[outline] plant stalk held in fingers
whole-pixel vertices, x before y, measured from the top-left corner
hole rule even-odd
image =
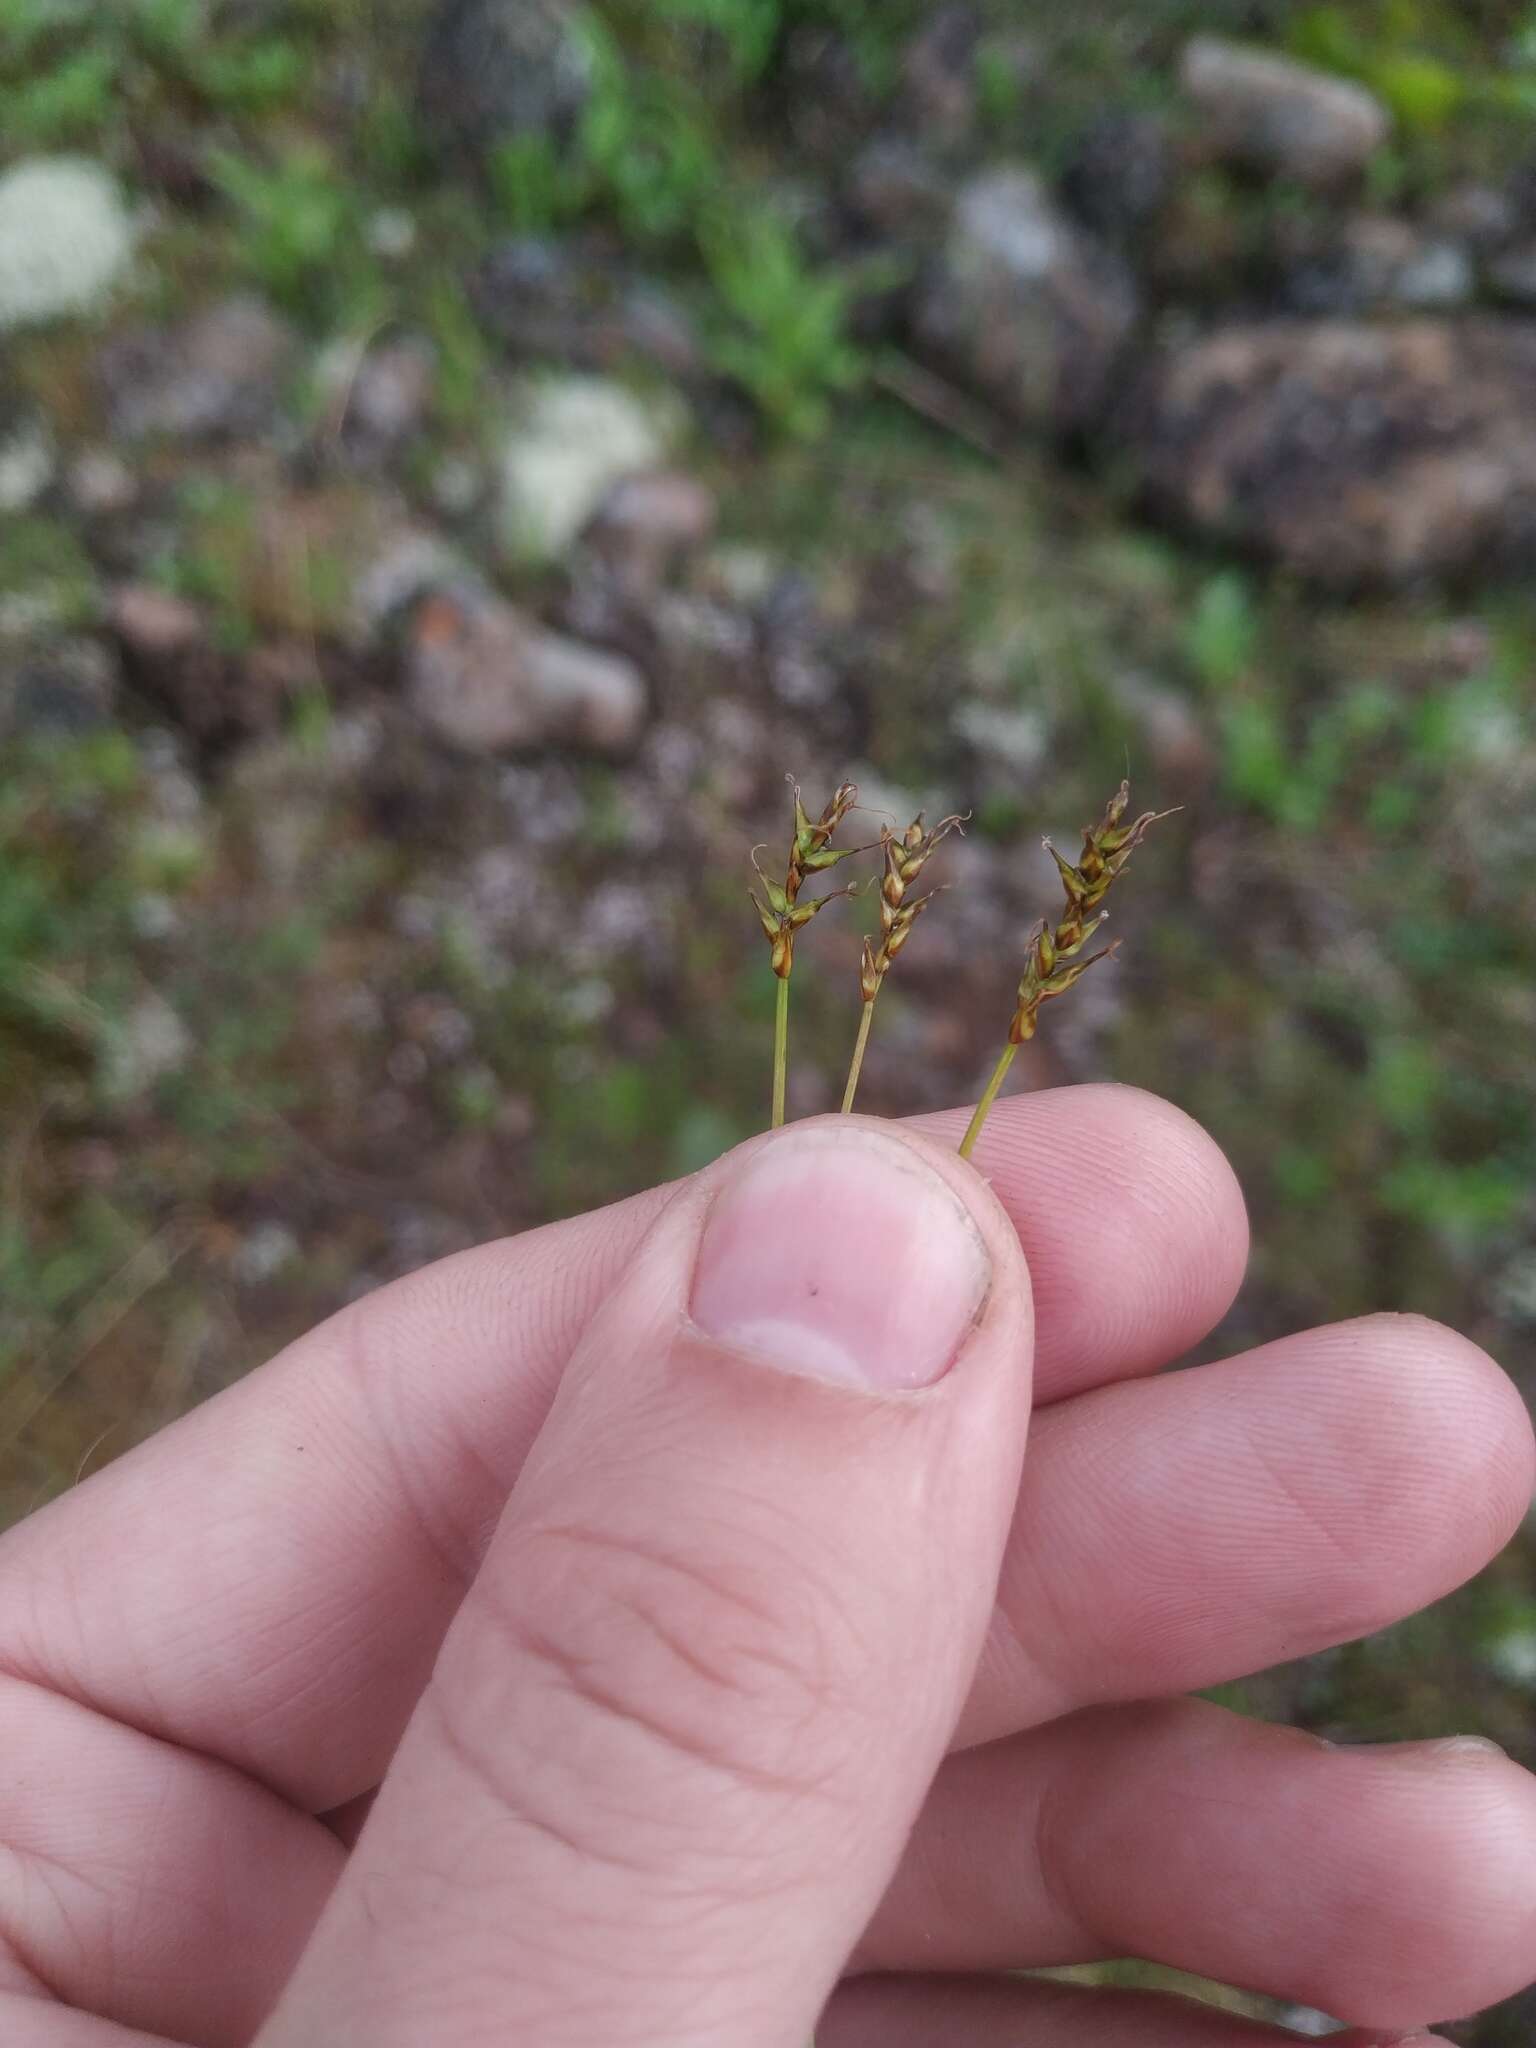
[[[1042,1004],[1067,993],[1089,968],[1117,952],[1117,943],[1085,956],[1085,948],[1107,918],[1100,905],[1153,824],[1170,813],[1146,813],[1125,823],[1130,800],[1129,782],[1123,782],[1099,823],[1085,831],[1083,849],[1076,864],[1069,862],[1048,840],[1044,843],[1055,861],[1067,896],[1064,914],[1055,927],[1043,919],[1030,936],[1028,958],[1006,1044],[960,1146],[961,1155],[969,1159],[1021,1045],[1035,1037]]]
[[[880,891],[880,930],[878,942],[867,936],[863,943],[860,978],[861,1019],[842,1104],[845,1115],[853,1109],[873,1021],[875,1005],[891,965],[908,940],[917,919],[940,892],[936,890],[915,898],[909,892],[942,841],[963,825],[963,819],[955,814],[928,831],[921,815],[899,835],[884,827],[880,836],[884,865]]]
[[[855,786],[848,782],[839,787],[818,819],[813,822],[805,810],[798,788],[794,790],[795,829],[784,884],[771,880],[757,867],[762,896],[753,891],[752,899],[771,950],[771,966],[777,982],[772,1107],[772,1125],[776,1128],[784,1123],[787,1076],[789,989],[796,937],[825,904],[848,890],[802,902],[799,897],[807,877],[831,869],[858,849],[833,847],[831,841],[858,797]]]

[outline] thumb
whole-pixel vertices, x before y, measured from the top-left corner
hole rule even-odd
[[[263,2040],[267,2048],[520,2043],[529,2048],[800,2048],[887,1883],[969,1689],[989,1618],[1015,1496],[1029,1399],[1031,1297],[1017,1237],[984,1183],[957,1159],[892,1126],[840,1117],[756,1141],[677,1193],[580,1343],[343,1879]]]

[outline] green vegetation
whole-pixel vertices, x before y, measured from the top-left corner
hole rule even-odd
[[[1523,4],[1468,9],[1445,4],[1445,0],[1369,0],[1369,4],[1344,6],[1330,3],[1297,9],[1288,31],[1288,46],[1302,59],[1364,83],[1392,110],[1420,178],[1432,179],[1446,163],[1461,160],[1486,169],[1500,151],[1518,150],[1536,106],[1536,16]]]
[[[188,99],[211,114],[259,115],[292,100],[304,77],[308,41],[296,9],[291,33],[267,34],[250,29],[210,35],[205,0],[120,0],[109,10],[85,0],[0,0],[0,117],[8,142],[51,148],[89,139],[95,146],[122,123],[170,98]]]
[[[813,439],[827,429],[833,400],[857,388],[866,373],[865,357],[847,339],[849,312],[860,286],[857,276],[831,271],[816,273],[807,266],[792,226],[770,212],[743,211],[708,223],[701,236],[706,265],[723,315],[713,331],[712,357],[717,370],[733,379],[756,400],[767,420],[793,437]]]

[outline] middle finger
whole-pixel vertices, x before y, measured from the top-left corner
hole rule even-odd
[[[855,1966],[879,1971],[993,1971],[1134,1956],[1320,2008],[1352,2023],[1401,2026],[1482,2008],[1527,1982],[1536,1924],[1536,1780],[1487,1743],[1453,1741],[1343,1748],[1190,1700],[1089,1711],[1017,1739],[954,1756],[941,1770]]]
[[[1037,1414],[987,1649],[958,1734],[960,1747],[1017,1732],[1091,1704],[1188,1693],[1353,1639],[1403,1618],[1465,1582],[1511,1538],[1532,1498],[1532,1427],[1513,1384],[1475,1345],[1417,1317],[1377,1316],[1289,1337],[1218,1365],[1090,1392]]]

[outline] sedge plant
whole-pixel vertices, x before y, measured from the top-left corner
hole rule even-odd
[[[1146,812],[1127,822],[1131,788],[1126,780],[1110,800],[1100,821],[1085,830],[1082,851],[1073,863],[1046,840],[1065,892],[1065,908],[1056,923],[1043,918],[1029,934],[1027,963],[1018,990],[1006,1042],[960,1145],[961,1156],[970,1158],[1021,1046],[1035,1038],[1043,1005],[1069,992],[1089,969],[1118,952],[1118,941],[1088,953],[1087,948],[1107,919],[1104,900],[1153,825],[1172,813]],[[855,885],[803,902],[800,893],[808,875],[825,871],[864,849],[834,847],[831,842],[856,800],[855,786],[844,783],[814,823],[794,790],[795,830],[784,885],[771,881],[757,868],[762,897],[752,896],[768,945],[777,986],[772,1119],[775,1128],[784,1122],[787,1073],[789,988],[796,935],[833,897],[857,894]],[[887,975],[921,915],[941,891],[915,896],[910,892],[940,844],[965,821],[956,814],[929,830],[921,815],[903,831],[881,830],[880,936],[863,940],[860,975],[861,1019],[842,1104],[847,1114],[856,1098],[877,1001]]]
[[[905,945],[918,918],[941,892],[934,890],[915,898],[909,892],[943,840],[962,827],[964,820],[955,814],[928,831],[921,814],[899,835],[884,827],[881,834],[884,868],[880,889],[880,934],[878,944],[870,937],[863,941],[860,975],[861,1019],[842,1104],[843,1114],[852,1112],[874,1018],[875,1005],[891,966]]]
[[[801,890],[808,876],[831,869],[859,849],[834,847],[830,843],[857,799],[857,788],[849,782],[839,787],[815,823],[807,816],[798,787],[793,787],[795,828],[783,885],[768,878],[753,858],[763,896],[751,893],[771,954],[771,964],[776,983],[776,1001],[771,1123],[775,1129],[784,1123],[787,1079],[789,996],[796,936],[828,902],[851,892],[843,890],[801,902]]]
[[[1166,814],[1148,812],[1125,824],[1131,790],[1126,780],[1112,798],[1100,823],[1085,830],[1083,850],[1076,865],[1068,861],[1047,838],[1045,845],[1055,862],[1067,896],[1064,914],[1055,926],[1043,918],[1030,935],[1028,956],[1005,1046],[960,1145],[961,1156],[969,1159],[1021,1045],[1034,1039],[1043,1003],[1066,994],[1090,968],[1118,952],[1118,940],[1084,957],[1084,949],[1108,917],[1100,905],[1153,824]]]

